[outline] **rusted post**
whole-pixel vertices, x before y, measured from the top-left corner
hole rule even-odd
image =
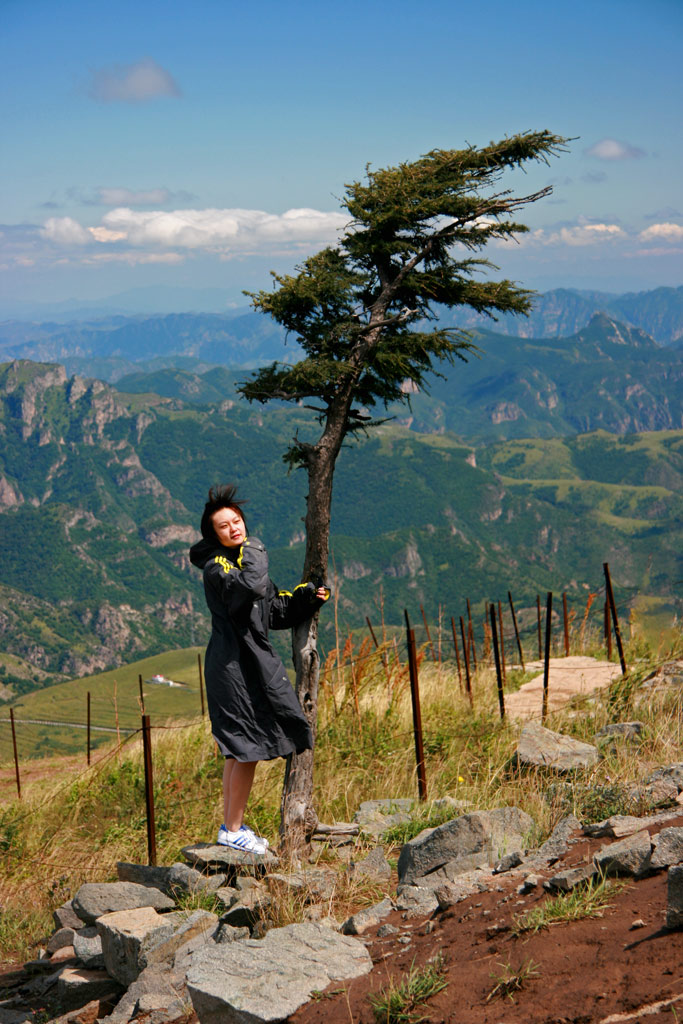
[[[414,631],[410,626],[407,610],[405,612],[407,635],[408,661],[410,678],[415,746],[419,797],[422,802],[427,800],[427,789],[420,705],[415,636]]]
[[[197,656],[200,697],[201,703],[201,712],[203,718],[205,714],[204,685],[203,678],[201,654],[198,652]]]
[[[15,767],[15,775],[18,798],[21,799],[21,788],[19,767],[17,747],[14,712],[13,707],[9,709],[12,736]]]
[[[606,647],[608,661],[611,661],[612,657],[612,645],[611,626],[609,605],[607,597],[604,603],[604,636]]]
[[[542,708],[542,722],[544,722],[547,716],[549,683],[549,666],[552,635],[552,592],[548,592],[547,596],[546,615],[546,628],[544,660],[543,697]]]
[[[466,690],[471,707],[473,707],[473,701],[471,683],[468,646],[466,637],[464,621],[462,616],[459,617],[465,665],[466,679]]]
[[[87,693],[87,763],[89,767],[91,763],[91,693],[89,690]]]
[[[139,685],[139,699],[141,714],[145,714],[144,694],[143,689],[143,681],[142,676],[140,673],[138,677]]]
[[[513,600],[510,591],[508,591],[508,596],[513,622],[516,640],[522,671],[525,671],[525,667],[523,651],[521,642]]]
[[[142,718],[142,730],[145,784],[148,848],[148,862],[150,866],[156,866],[156,847],[154,801],[153,784],[153,772],[150,719],[149,715],[144,714]]]
[[[618,651],[622,673],[625,677],[627,671],[617,613],[608,563],[603,563],[607,593]]]
[[[491,632],[496,671],[498,695],[500,715],[502,721],[505,717],[504,692],[498,641],[498,636],[495,605],[491,602],[489,610],[490,614]]]
[[[460,687],[462,691],[462,675],[460,658],[457,637],[455,622],[453,616],[451,616],[451,622],[455,653],[458,676]]]
[[[420,603],[420,609],[423,621],[425,628],[428,641],[429,642],[432,654],[432,660],[436,662],[437,659],[433,642],[431,636],[423,605]]]
[[[506,682],[506,664],[504,638],[504,630],[501,601],[498,601],[498,614],[499,628],[500,650],[500,655],[503,683],[504,685]]]
[[[468,614],[468,636],[472,661],[473,670],[477,671],[477,660],[476,647],[474,639],[473,627],[471,609],[469,598],[467,598],[466,602]]]
[[[370,633],[376,649],[378,649],[379,645],[370,620],[366,615],[366,623],[368,627]]]
[[[563,602],[563,615],[564,639],[565,657],[569,657],[569,631],[568,618],[567,599],[566,592],[563,592],[562,598]]]
[[[537,628],[538,650],[538,659],[540,660],[543,656],[542,638],[541,617],[541,608],[540,595],[537,595],[536,603],[537,607]]]

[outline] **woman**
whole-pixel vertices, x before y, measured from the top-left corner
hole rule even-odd
[[[257,762],[304,751],[313,745],[312,733],[282,663],[268,640],[268,628],[287,629],[309,619],[330,595],[327,588],[310,583],[298,585],[292,593],[278,590],[269,578],[267,553],[262,543],[248,534],[242,508],[233,485],[211,488],[201,521],[202,539],[189,550],[192,563],[203,570],[205,596],[212,618],[212,632],[205,659],[205,679],[213,735],[225,759],[223,778],[224,823],[220,826],[217,843],[251,853],[264,854],[269,843],[244,825],[244,812],[251,789]]]

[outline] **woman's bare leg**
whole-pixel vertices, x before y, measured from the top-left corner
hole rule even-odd
[[[224,820],[227,829],[233,832],[239,831],[243,823],[245,809],[253,783],[256,766],[258,762],[240,762],[230,759],[226,759],[223,776]]]

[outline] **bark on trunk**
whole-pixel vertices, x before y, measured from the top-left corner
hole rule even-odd
[[[308,460],[309,493],[307,499],[306,530],[306,549],[302,579],[308,580],[326,576],[329,550],[330,516],[334,467],[346,430],[349,402],[341,402],[331,407],[322,436],[310,452]],[[314,750],[298,754],[288,756],[281,802],[280,838],[285,852],[293,855],[307,847],[318,821],[313,805],[313,782]],[[318,614],[314,618],[293,630],[292,641],[294,666],[296,671],[296,692],[316,740],[319,673],[319,657],[317,649]]]

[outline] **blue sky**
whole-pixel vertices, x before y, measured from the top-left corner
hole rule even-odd
[[[525,193],[552,182],[554,195],[527,209],[524,219],[533,230],[520,243],[487,252],[507,276],[540,290],[563,286],[622,291],[683,284],[683,228],[681,100],[683,5],[679,0],[576,0],[572,3],[522,0],[356,2],[172,2],[65,0],[0,0],[0,70],[3,134],[0,206],[0,318],[14,313],[18,305],[96,299],[130,288],[221,288],[227,302],[242,302],[240,289],[268,286],[268,270],[289,271],[303,256],[333,241],[344,220],[337,203],[346,182],[362,177],[366,163],[378,168],[414,158],[431,149],[480,144],[526,129],[544,129],[576,139],[565,156],[508,179],[509,187]]]

